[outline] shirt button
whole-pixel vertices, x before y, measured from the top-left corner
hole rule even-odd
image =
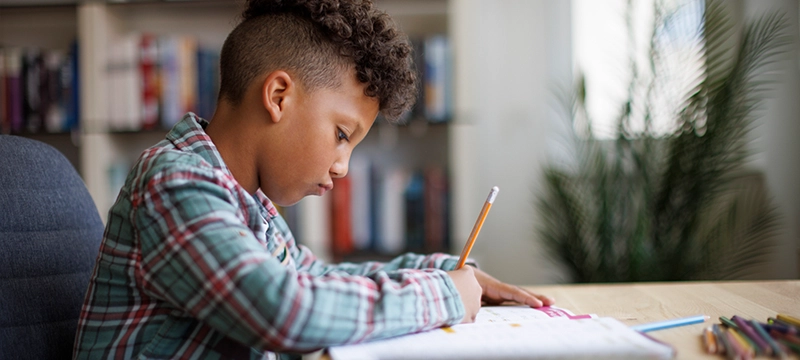
[[[246,237],[246,233],[243,231],[239,231],[239,235],[244,237],[245,235]]]

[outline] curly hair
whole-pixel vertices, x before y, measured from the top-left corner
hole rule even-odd
[[[417,77],[413,65],[412,49],[406,36],[400,32],[387,14],[375,8],[371,0],[248,0],[240,24],[227,36],[220,55],[220,97],[236,105],[240,103],[248,86],[257,78],[275,70],[284,70],[299,78],[300,82],[311,91],[321,87],[334,88],[340,85],[338,79],[342,72],[355,68],[358,81],[366,84],[365,94],[378,100],[381,114],[392,122],[415,103],[417,90]]]

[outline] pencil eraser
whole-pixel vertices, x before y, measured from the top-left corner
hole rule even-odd
[[[499,188],[496,186],[492,187],[492,188],[488,197],[487,200],[488,203],[493,203],[499,192]]]

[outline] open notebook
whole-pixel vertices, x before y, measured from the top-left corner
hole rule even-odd
[[[655,341],[612,318],[589,315],[576,315],[565,309],[554,307],[535,309],[525,306],[494,306],[481,308],[475,323],[457,325],[385,340],[329,348],[329,354],[333,360],[355,359],[372,360],[397,359],[552,359],[557,358],[616,359],[668,359],[674,357],[674,350],[668,345]]]

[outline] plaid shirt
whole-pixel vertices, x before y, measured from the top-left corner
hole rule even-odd
[[[457,259],[446,254],[422,255],[406,254],[386,263],[375,263],[327,265],[317,259],[305,246],[297,245],[284,220],[260,190],[254,195],[245,191],[230,174],[214,144],[203,130],[208,122],[190,113],[169,132],[166,139],[143,153],[131,171],[112,208],[81,313],[74,348],[74,357],[91,359],[152,358],[172,359],[259,358],[272,356],[271,351],[288,354],[307,352],[330,346],[395,336],[458,323],[465,314],[456,287],[443,269],[454,269]]]

